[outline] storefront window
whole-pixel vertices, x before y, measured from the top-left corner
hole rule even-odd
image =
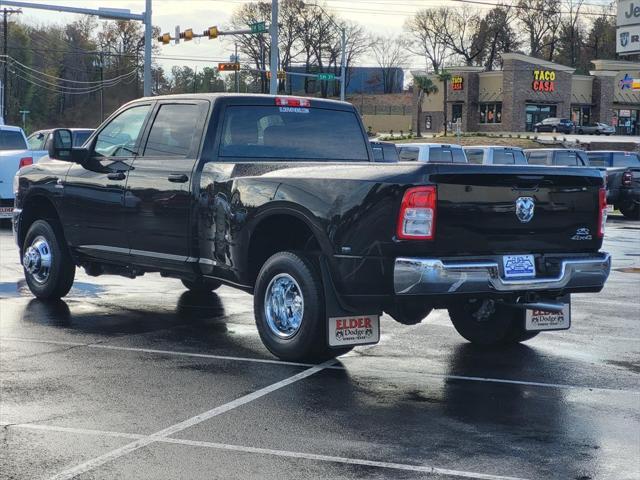
[[[591,107],[587,106],[573,106],[571,110],[571,119],[576,125],[580,126],[589,125],[591,118]]]
[[[488,103],[486,104],[480,104],[479,108],[480,114],[480,119],[479,123],[486,124],[501,123],[502,119],[502,103]]]

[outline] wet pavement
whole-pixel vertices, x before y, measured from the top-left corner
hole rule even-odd
[[[335,362],[318,365],[280,363],[262,345],[254,325],[251,296],[226,287],[206,299],[186,292],[179,281],[149,275],[133,280],[109,276],[92,278],[79,271],[73,289],[66,300],[48,305],[32,298],[25,285],[10,231],[0,230],[0,479],[78,478],[83,479],[341,478],[616,479],[640,479],[640,223],[611,216],[604,248],[613,254],[613,272],[603,293],[574,295],[571,331],[542,334],[525,344],[495,353],[473,348],[455,333],[444,310],[432,313],[421,325],[403,326],[384,316],[381,343],[374,347],[360,347]]]

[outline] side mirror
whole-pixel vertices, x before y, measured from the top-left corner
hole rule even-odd
[[[72,132],[67,129],[56,129],[52,131],[52,139],[48,145],[48,152],[49,158],[64,161],[73,161],[72,156],[73,141],[72,140]]]

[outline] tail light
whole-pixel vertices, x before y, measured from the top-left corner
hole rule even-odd
[[[627,187],[632,187],[633,175],[631,171],[625,171],[622,176],[621,183],[622,186]]]
[[[397,238],[405,240],[432,240],[435,234],[436,218],[437,191],[435,186],[422,186],[410,188],[404,193],[400,209],[397,226]]]
[[[19,164],[19,168],[20,168],[33,164],[33,158],[31,157],[23,157],[22,159],[21,157]]]
[[[607,193],[605,188],[601,188],[599,191],[599,208],[598,231],[598,237],[603,238],[604,236],[607,217],[607,198],[606,200]]]

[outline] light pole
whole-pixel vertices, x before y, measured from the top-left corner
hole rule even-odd
[[[272,0],[271,23],[270,30],[271,28],[271,46],[270,69],[271,73],[270,84],[270,95],[277,95],[278,79],[277,77],[279,52],[278,49],[278,0]]]
[[[322,6],[318,4],[301,2],[302,9],[308,6],[317,8],[323,12],[327,18],[341,33],[341,66],[340,68],[341,72],[339,80],[340,80],[340,100],[345,102],[346,78],[346,28],[342,25],[338,25],[331,16]]]
[[[102,51],[101,51],[98,59],[93,62],[94,67],[98,68],[100,73],[100,116],[101,122],[104,121],[104,80],[103,76],[104,68],[104,55]]]

